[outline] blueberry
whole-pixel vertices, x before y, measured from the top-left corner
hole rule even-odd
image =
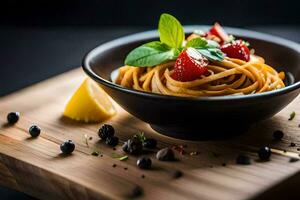
[[[157,141],[155,139],[149,138],[150,139],[146,139],[143,143],[143,147],[147,148],[152,149],[156,148],[157,144]]]
[[[69,141],[66,141],[60,145],[60,148],[63,154],[70,154],[74,151],[75,147],[75,145],[72,140],[67,140]]]
[[[273,132],[273,138],[276,140],[281,140],[283,138],[284,134],[282,131],[278,130],[277,130]]]
[[[105,142],[107,145],[114,146],[118,145],[119,141],[119,138],[114,136],[113,137],[109,137],[105,139],[107,140]]]
[[[130,139],[125,142],[123,146],[123,151],[124,151],[130,154],[137,155],[141,154],[143,151],[143,147],[142,142],[138,139],[134,137]]]
[[[115,132],[114,128],[111,125],[105,124],[99,129],[98,134],[101,139],[105,140],[110,137],[113,137]]]
[[[179,178],[183,176],[183,175],[182,171],[178,170],[175,170],[172,175],[174,179],[175,178]]]
[[[295,147],[297,145],[293,142],[291,142],[290,145],[291,147]]]
[[[9,124],[15,124],[19,119],[20,113],[18,112],[10,112],[9,114],[8,112],[7,119],[7,120]]]
[[[265,147],[260,148],[258,152],[258,155],[261,160],[269,160],[269,159],[271,155],[271,149],[269,147],[265,146]]]
[[[37,125],[33,125],[29,128],[29,132],[32,137],[38,137],[40,134],[41,130]]]
[[[138,186],[137,186],[133,188],[131,193],[129,197],[132,198],[138,197],[142,195],[143,194],[143,190],[142,187]]]
[[[147,169],[151,168],[151,166],[152,162],[150,158],[142,157],[138,159],[137,162],[137,166],[142,169]]]

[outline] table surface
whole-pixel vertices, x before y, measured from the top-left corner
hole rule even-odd
[[[45,79],[57,74],[64,72],[80,65],[84,53],[101,43],[115,38],[121,36],[147,29],[145,28],[109,28],[105,29],[97,28],[79,28],[73,27],[47,28],[27,28],[5,27],[0,27],[0,57],[2,61],[2,66],[0,70],[1,77],[0,82],[0,96],[4,95]],[[277,35],[299,42],[300,27],[249,27],[249,29],[256,30]],[[4,188],[0,188],[0,195],[6,198],[21,199],[32,199],[30,197],[14,192]]]

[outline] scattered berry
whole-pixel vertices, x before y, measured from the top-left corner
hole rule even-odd
[[[75,145],[72,140],[69,140],[65,142],[60,145],[60,148],[63,154],[70,154],[74,151],[75,147]]]
[[[164,148],[158,151],[156,155],[156,158],[161,161],[171,161],[175,160],[175,158],[173,150],[167,147],[165,148]]]
[[[115,132],[114,128],[111,125],[105,124],[99,129],[98,134],[101,139],[105,140],[110,137],[113,137]]]
[[[143,147],[151,149],[155,149],[157,145],[157,141],[155,139],[149,138],[150,139],[146,139],[143,143]]]
[[[295,147],[297,145],[295,143],[291,142],[290,145],[291,147]]]
[[[273,132],[273,138],[276,140],[281,140],[283,138],[284,134],[281,130],[277,130]]]
[[[178,178],[182,177],[183,173],[179,170],[175,170],[172,175],[173,178]]]
[[[265,161],[270,159],[271,153],[271,149],[269,147],[265,146],[265,147],[260,148],[258,152],[258,155],[261,160],[265,160]]]
[[[29,132],[32,137],[38,137],[40,134],[41,130],[37,125],[33,125],[29,128]]]
[[[289,162],[292,162],[290,163],[295,162],[299,161],[299,159],[297,158],[292,158],[294,157],[290,158]]]
[[[137,155],[141,154],[143,152],[143,148],[142,143],[140,140],[135,137],[134,137],[130,139],[124,143],[123,147],[122,147],[124,152],[126,152],[130,154]]]
[[[138,186],[135,186],[132,191],[130,195],[129,194],[129,198],[134,198],[142,195],[143,194],[143,190],[142,187]]]
[[[236,163],[239,164],[246,165],[250,165],[251,164],[251,160],[250,157],[242,154],[240,154],[236,159]]]
[[[118,145],[119,141],[119,138],[114,136],[112,137],[107,137],[105,142],[107,145],[114,146]]]
[[[246,61],[247,63],[250,59],[250,51],[247,46],[246,46],[242,40],[237,40],[230,43],[228,43],[221,46],[221,51],[227,55],[227,56],[231,58],[235,58]]]
[[[152,162],[150,158],[142,157],[138,159],[137,162],[137,166],[142,169],[147,169],[151,168],[151,166]]]
[[[8,112],[7,119],[7,120],[9,124],[15,124],[19,119],[20,113],[18,112],[10,112],[9,114]]]
[[[184,150],[185,146],[183,145],[175,145],[171,148],[174,150],[179,151],[177,152],[181,155],[183,155],[187,152]]]
[[[180,54],[175,62],[175,65],[173,73],[171,75],[172,78],[178,81],[183,81],[183,82],[187,81],[191,81],[201,77],[201,75],[204,75],[208,70],[207,66],[209,62],[206,58],[199,53],[196,49],[190,47],[185,50],[181,53]]]
[[[225,31],[220,25],[220,24],[216,22],[212,28],[208,31],[207,35],[212,35],[216,36],[221,39],[221,42],[227,42],[229,40],[229,36],[228,35]]]

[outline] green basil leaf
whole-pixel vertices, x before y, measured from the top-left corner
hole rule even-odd
[[[179,54],[180,53],[178,49],[171,48],[167,46],[167,45],[157,41],[155,41],[143,45],[132,50],[127,56],[125,60],[125,65],[140,67],[147,67],[157,65],[163,63],[167,61],[176,59]]]
[[[213,40],[207,40],[207,47],[210,48],[219,48],[220,47],[219,43]]]
[[[165,13],[160,16],[160,17],[158,29],[160,36],[160,40],[161,42],[166,44],[171,47],[175,48],[179,48],[181,47],[185,37],[184,30],[182,26],[178,20],[174,17],[171,15]]]
[[[212,61],[222,61],[224,58],[224,54],[221,52],[222,51],[216,48],[197,48],[197,49],[203,56]]]
[[[186,47],[200,48],[204,48],[208,43],[206,39],[202,38],[195,38],[187,42]]]

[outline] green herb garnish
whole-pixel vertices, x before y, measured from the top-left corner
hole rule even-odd
[[[133,137],[136,137],[142,144],[146,139],[146,138],[144,134],[144,132],[140,131],[139,133],[134,135]]]
[[[128,156],[126,155],[121,155],[116,153],[112,153],[112,157],[121,161],[125,161],[128,160]]]
[[[86,134],[84,134],[83,139],[84,144],[85,143],[87,147],[89,147],[88,140],[88,135]]]
[[[146,67],[157,65],[169,60],[172,60],[176,59],[180,52],[179,50],[175,48],[171,48],[165,44],[158,41],[154,41],[143,45],[135,49],[128,54],[126,58],[125,63],[127,65],[135,66]]]
[[[219,44],[217,42],[203,38],[196,38],[184,44],[185,35],[184,30],[181,24],[176,18],[169,14],[162,14],[159,21],[158,30],[160,37],[160,41],[155,41],[147,43],[136,48],[130,52],[127,56],[125,60],[125,65],[140,67],[147,67],[156,65],[164,63],[168,61],[175,60],[182,51],[188,47],[192,47],[198,50],[200,54],[212,61],[221,61],[224,59],[224,55],[219,48]]]
[[[290,112],[290,116],[288,120],[293,120],[296,114],[294,110],[291,114]]]
[[[185,38],[184,30],[182,26],[178,20],[176,18],[169,14],[162,14],[160,17],[158,28],[159,33],[160,37],[160,41],[171,47],[176,48],[180,48]]]
[[[99,156],[100,152],[99,154],[99,151],[94,151],[90,154],[94,156]]]
[[[124,161],[128,160],[128,156],[126,155],[117,159],[121,160],[119,161]]]

